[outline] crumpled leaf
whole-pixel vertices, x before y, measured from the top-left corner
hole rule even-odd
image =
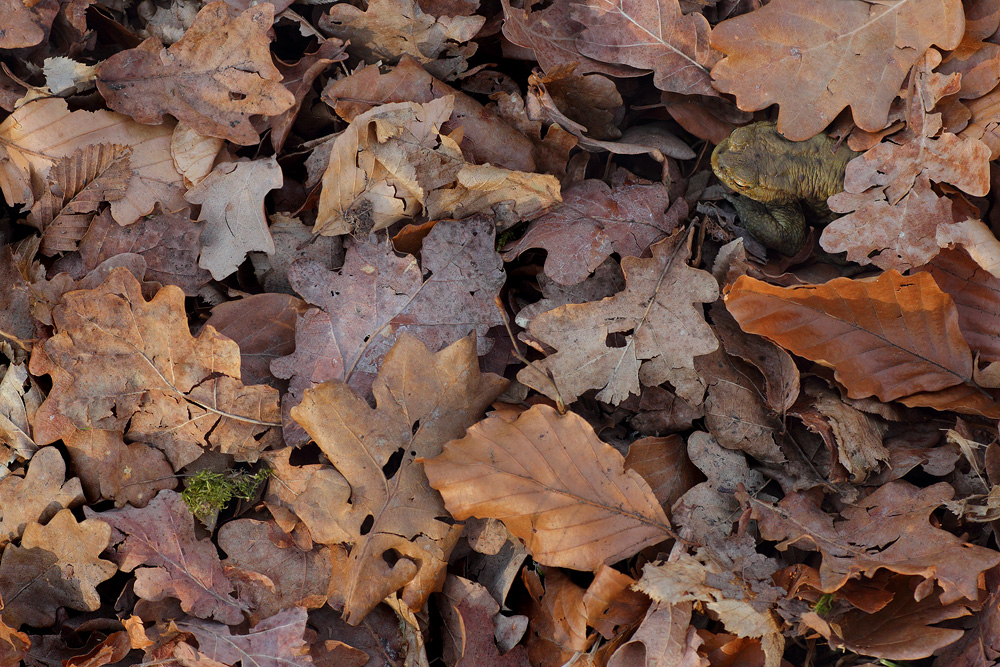
[[[475,53],[477,46],[472,40],[486,21],[485,16],[434,16],[424,12],[419,3],[414,0],[369,0],[365,12],[347,3],[336,3],[320,21],[321,30],[350,43],[349,50],[370,64],[379,62],[394,63],[404,54],[416,59],[430,74],[443,79],[451,79],[468,68],[467,58]]]
[[[624,470],[624,458],[611,446],[600,441],[586,421],[572,412],[561,416],[547,405],[535,405],[512,421],[493,416],[472,426],[465,437],[448,443],[440,455],[423,461],[430,485],[440,493],[449,512],[459,521],[471,517],[501,519],[513,535],[521,540],[537,563],[594,572],[604,563],[615,563],[667,538],[672,534],[667,518],[648,484],[633,470]]]
[[[184,293],[173,285],[162,288],[151,301],[144,300],[138,281],[125,268],[117,268],[95,289],[76,290],[63,295],[63,302],[52,311],[56,334],[44,342],[44,355],[32,354],[30,370],[36,375],[50,374],[54,387],[35,415],[36,439],[44,445],[66,435],[71,425],[81,429],[126,430],[130,439],[144,441],[163,449],[176,469],[195,459],[206,446],[216,447],[243,460],[254,461],[267,443],[256,439],[278,424],[277,390],[263,385],[244,386],[240,381],[240,351],[236,344],[206,327],[196,339],[190,334],[184,308]]]
[[[43,232],[41,251],[50,256],[58,252],[75,250],[80,239],[84,236],[101,203],[118,201],[124,197],[133,173],[129,161],[130,151],[120,146],[104,144],[91,144],[77,149],[72,155],[57,160],[49,172],[47,185],[32,207],[27,221]]]
[[[34,522],[46,522],[59,511],[81,503],[84,499],[80,480],[75,477],[65,481],[66,467],[58,448],[53,447],[43,447],[36,452],[30,461],[26,475],[22,478],[11,474],[0,480],[0,546],[20,537],[27,526]]]
[[[621,262],[627,281],[625,290],[603,301],[565,305],[535,317],[528,327],[529,335],[557,351],[518,373],[519,381],[554,398],[552,382],[545,373],[551,373],[563,401],[568,404],[590,388],[600,389],[597,399],[617,405],[631,395],[640,393],[640,385],[653,386],[668,382],[675,386],[678,396],[700,404],[704,389],[694,372],[694,357],[712,352],[719,345],[696,304],[716,301],[719,287],[710,274],[686,265],[690,250],[686,247],[687,233],[678,233],[650,247],[652,259],[626,258]]]
[[[78,522],[70,509],[63,509],[44,526],[36,522],[27,525],[20,545],[7,545],[0,563],[0,599],[4,600],[3,619],[16,628],[23,623],[36,627],[48,627],[55,623],[58,607],[65,607],[85,611],[96,611],[101,605],[101,598],[95,587],[115,574],[117,569],[114,563],[98,558],[108,545],[111,533],[110,526],[94,518]]]
[[[609,660],[608,667],[630,667],[634,665],[642,667],[710,667],[710,661],[699,654],[697,649],[703,642],[691,624],[692,612],[692,602],[672,604],[657,604],[652,606],[630,640],[620,647]]]
[[[279,83],[281,74],[272,63],[267,33],[274,20],[274,6],[269,3],[257,4],[230,20],[226,2],[214,2],[204,6],[184,36],[168,48],[163,48],[159,39],[150,38],[135,48],[116,53],[97,67],[97,86],[110,107],[142,123],[159,124],[168,112],[200,133],[225,139],[241,145],[255,145],[260,139],[249,121],[252,115],[278,115],[294,105],[294,95]]]
[[[297,398],[304,389],[330,379],[342,380],[366,394],[385,354],[404,331],[436,351],[475,331],[479,353],[486,354],[493,343],[486,335],[490,328],[503,323],[494,301],[505,279],[501,261],[494,249],[494,232],[489,219],[479,218],[463,221],[439,221],[423,241],[420,267],[412,256],[397,257],[389,243],[372,237],[368,242],[350,241],[342,268],[332,272],[314,261],[296,261],[288,276],[293,287],[307,302],[319,307],[300,314],[296,327],[295,353],[272,361],[271,370],[279,378],[291,378],[291,394]]]
[[[0,139],[10,160],[0,160],[0,188],[9,204],[24,203],[30,205],[42,194],[41,184],[57,160],[72,155],[78,148],[105,143],[129,146],[131,150],[129,160],[132,176],[124,197],[111,203],[111,212],[118,224],[128,225],[150,212],[156,202],[162,202],[164,210],[178,210],[186,205],[183,199],[184,183],[182,175],[176,170],[170,155],[170,142],[174,126],[171,121],[159,126],[142,125],[123,115],[103,110],[91,112],[81,110],[70,112],[66,101],[57,97],[36,98],[22,105],[0,124]]]
[[[115,529],[110,540],[116,547],[116,561],[124,572],[135,572],[135,593],[140,597],[154,601],[169,597],[178,599],[185,612],[201,618],[212,618],[232,626],[243,622],[244,605],[230,596],[235,587],[226,576],[214,544],[208,539],[200,540],[195,537],[193,516],[179,494],[173,491],[160,491],[146,507],[139,509],[130,507],[98,513],[87,507],[84,511],[89,518],[99,518]]]
[[[275,247],[264,213],[264,198],[269,191],[280,188],[283,182],[282,172],[275,157],[265,159],[220,164],[203,180],[188,191],[184,197],[189,203],[202,205],[199,220],[207,221],[201,236],[202,250],[198,266],[210,271],[216,280],[221,280],[235,271],[251,251],[274,253]]]
[[[576,39],[576,46],[581,53],[594,59],[626,65],[641,70],[653,70],[653,85],[662,90],[687,94],[718,95],[711,83],[710,70],[722,55],[709,45],[710,26],[704,15],[696,11],[683,14],[678,0],[639,1],[635,0],[588,0],[573,6],[571,16],[585,28]]]
[[[573,184],[562,193],[563,203],[548,213],[532,221],[523,236],[512,246],[505,249],[504,260],[510,261],[532,247],[546,249],[545,272],[559,284],[572,285],[581,282],[614,252],[622,258],[641,256],[648,246],[674,231],[687,209],[686,205],[670,207],[666,189],[661,183],[644,183],[619,177],[613,189],[601,180],[589,179]]]
[[[326,500],[339,528],[349,534],[351,549],[349,559],[335,568],[336,590],[345,620],[355,625],[388,595],[402,588],[401,602],[418,611],[429,596],[443,584],[448,556],[460,536],[461,527],[438,519],[448,515],[438,495],[430,488],[418,458],[437,456],[446,441],[462,436],[507,384],[501,377],[479,373],[473,338],[466,337],[435,354],[417,340],[404,333],[386,357],[373,389],[377,407],[373,408],[344,382],[332,381],[305,392],[302,403],[292,410],[292,415],[313,438],[347,482],[342,492]],[[391,552],[395,561],[384,559]]]
[[[925,580],[915,595],[919,599],[932,592],[934,582],[942,589],[941,604],[946,605],[961,599],[977,600],[981,572],[1000,563],[1000,552],[970,544],[929,522],[930,515],[939,506],[954,496],[954,489],[944,481],[922,489],[900,479],[886,484],[865,498],[841,510],[839,518],[829,515],[820,508],[821,496],[813,491],[788,493],[776,506],[738,493],[751,507],[764,539],[779,542],[777,548],[783,551],[789,547],[821,552],[823,557],[819,572],[821,591],[832,594],[852,579],[862,575],[870,577],[882,567],[901,574],[922,576]]]
[[[940,290],[929,275],[920,273],[907,277],[890,270],[873,280],[836,279],[820,285],[804,285],[785,288],[773,286],[748,276],[740,277],[725,295],[726,307],[745,331],[762,335],[793,353],[834,368],[837,379],[846,387],[851,398],[874,396],[883,401],[891,401],[922,391],[933,391],[972,382],[972,355],[959,329],[957,311],[951,298]]]
[[[713,84],[718,90],[735,95],[740,109],[752,111],[779,104],[778,131],[791,140],[805,140],[819,133],[845,108],[850,105],[854,121],[862,130],[878,132],[886,125],[890,107],[908,71],[933,43],[946,50],[959,46],[965,26],[961,0],[904,0],[874,3],[863,0],[845,0],[834,3],[818,3],[811,0],[775,0],[756,10],[719,23],[712,32],[712,46],[726,55],[712,69]]]
[[[314,232],[323,235],[354,233],[362,236],[417,214],[423,207],[431,219],[468,217],[476,213],[493,213],[497,218],[497,227],[504,230],[520,220],[529,219],[560,200],[558,180],[548,175],[513,171],[496,166],[467,164],[457,140],[440,132],[441,125],[451,117],[456,98],[449,95],[421,104],[407,102],[384,104],[356,116],[346,130],[334,139],[328,166],[324,174]]]
[[[17,457],[26,460],[30,459],[38,449],[38,445],[34,442],[31,421],[38,407],[44,399],[43,392],[35,379],[29,375],[25,363],[9,364],[0,379],[0,472]]]
[[[200,652],[210,659],[226,665],[234,665],[237,661],[246,667],[283,667],[312,665],[303,636],[306,630],[307,611],[301,607],[291,607],[280,611],[256,624],[245,634],[234,635],[228,626],[194,619],[176,623],[179,630],[192,633],[198,641]]]
[[[675,604],[698,601],[716,614],[730,632],[743,637],[760,638],[766,658],[765,667],[779,667],[785,643],[780,624],[774,613],[765,607],[761,609],[753,599],[736,599],[732,597],[732,590],[743,592],[743,587],[732,580],[738,579],[737,575],[727,571],[703,549],[695,556],[682,552],[666,562],[645,565],[637,589],[649,595],[655,602],[663,604]]]

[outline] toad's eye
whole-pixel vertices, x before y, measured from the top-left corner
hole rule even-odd
[[[737,176],[733,176],[732,179],[737,186],[741,188],[751,188],[751,183]]]

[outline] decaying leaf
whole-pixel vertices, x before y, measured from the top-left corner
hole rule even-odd
[[[303,638],[306,627],[307,611],[301,607],[292,607],[283,610],[257,623],[245,634],[234,635],[226,625],[193,619],[177,624],[180,630],[191,633],[198,641],[200,651],[210,660],[230,666],[238,662],[247,666],[252,665],[260,667],[285,667],[312,665]]]
[[[640,394],[640,383],[649,387],[670,381],[681,398],[700,404],[704,389],[694,372],[694,356],[711,353],[719,345],[696,305],[714,301],[718,295],[718,286],[710,274],[688,266],[687,233],[677,232],[673,236],[650,247],[652,259],[626,258],[621,262],[627,281],[625,290],[602,301],[562,306],[533,318],[528,329],[532,337],[557,351],[537,363],[520,371],[517,379],[540,392],[553,396],[552,380],[542,373],[551,373],[563,401],[568,404],[590,388],[600,389],[597,398],[616,405],[632,394]]]
[[[208,327],[196,338],[191,336],[184,312],[183,291],[173,286],[164,287],[148,303],[142,295],[139,282],[126,270],[118,267],[97,288],[68,292],[53,312],[56,334],[44,342],[45,355],[32,355],[31,368],[34,373],[52,375],[53,389],[35,416],[36,438],[45,445],[67,434],[73,426],[82,429],[126,430],[129,439],[144,441],[163,449],[176,469],[195,459],[206,446],[216,447],[243,460],[255,460],[265,445],[256,438],[278,423],[277,391],[263,385],[244,386],[240,381],[240,354],[238,346]]]
[[[960,0],[906,0],[872,3],[861,0],[847,0],[835,3],[816,3],[809,0],[776,0],[759,9],[720,23],[712,32],[712,46],[727,55],[712,68],[713,85],[721,91],[735,95],[740,109],[755,111],[775,103],[779,105],[778,130],[791,140],[806,140],[823,130],[844,108],[850,106],[855,123],[863,130],[880,131],[886,124],[890,106],[910,68],[932,44],[951,50],[961,42],[965,18]]]
[[[221,622],[234,625],[243,621],[244,604],[230,596],[235,586],[227,579],[214,544],[208,540],[199,540],[194,533],[194,518],[179,493],[166,490],[161,492],[144,508],[138,509],[130,507],[98,513],[86,508],[88,518],[99,518],[114,529],[110,542],[115,545],[119,567],[126,572],[135,571],[135,594],[143,598],[155,601],[169,597],[178,599],[184,611],[200,618],[214,618]]]
[[[475,425],[464,438],[448,443],[441,455],[423,462],[431,486],[440,492],[449,511],[456,518],[500,518],[512,534],[523,541],[532,557],[541,564],[596,571],[603,563],[615,563],[671,536],[669,521],[646,482],[634,470],[624,470],[624,458],[609,445],[602,443],[583,419],[572,413],[561,416],[548,406],[536,405],[513,421],[493,416]]]
[[[0,480],[0,545],[20,538],[26,527],[32,523],[45,523],[62,509],[77,505],[84,499],[79,478],[65,479],[66,467],[58,448],[53,447],[43,447],[34,454],[24,477],[8,476]]]
[[[901,574],[922,576],[925,582],[914,593],[918,600],[932,592],[934,583],[941,587],[941,604],[977,599],[982,573],[1000,562],[1000,554],[993,550],[970,544],[930,523],[928,518],[935,509],[954,495],[953,487],[943,482],[921,489],[901,480],[886,484],[864,499],[844,508],[837,521],[819,507],[821,495],[811,492],[790,493],[776,505],[749,498],[749,502],[765,539],[779,542],[779,551],[794,546],[800,549],[819,551],[823,554],[820,576],[821,591],[832,594],[850,579],[863,575],[870,577],[881,567]]]
[[[103,499],[114,501],[117,508],[129,503],[136,507],[144,507],[160,490],[175,488],[177,481],[173,474],[173,469],[162,452],[141,442],[126,444],[119,432],[96,429],[75,430],[71,435],[64,436],[63,440],[70,458],[71,468],[79,478],[88,499],[93,502]]]
[[[117,53],[100,64],[97,71],[97,87],[110,106],[142,123],[161,124],[165,114],[171,114],[202,134],[219,137],[243,145],[258,143],[259,136],[250,123],[250,115],[278,115],[294,105],[294,96],[279,83],[281,75],[272,62],[267,34],[274,18],[274,7],[269,3],[253,6],[231,20],[225,2],[213,2],[203,7],[194,22],[181,39],[166,49],[158,39],[150,38],[135,48]]]
[[[274,253],[275,248],[264,213],[264,198],[268,192],[281,187],[283,180],[281,170],[273,156],[267,159],[220,164],[203,180],[187,192],[185,199],[189,202],[202,205],[199,219],[207,222],[201,236],[202,247],[199,266],[210,271],[218,281],[235,272],[250,251]]]
[[[349,559],[335,567],[336,604],[342,607],[345,620],[355,625],[388,595],[402,588],[402,601],[412,609],[419,609],[428,596],[443,584],[448,557],[460,534],[460,527],[438,519],[448,515],[437,494],[430,488],[418,458],[437,456],[446,441],[462,436],[507,384],[497,376],[479,373],[474,341],[466,337],[435,354],[417,340],[404,333],[386,357],[373,389],[377,407],[373,408],[344,382],[332,381],[305,392],[302,404],[292,409],[292,415],[314,439],[346,481],[344,492],[331,498],[331,511],[340,529],[348,534],[351,547]]]

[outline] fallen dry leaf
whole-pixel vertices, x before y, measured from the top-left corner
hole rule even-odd
[[[345,620],[356,625],[386,596],[402,588],[402,601],[412,609],[419,609],[430,594],[442,586],[448,557],[459,536],[461,528],[439,519],[446,511],[427,482],[417,458],[437,456],[445,442],[462,435],[507,384],[497,376],[479,373],[473,338],[466,337],[435,354],[417,340],[404,333],[387,355],[373,389],[377,407],[373,408],[344,382],[332,381],[306,391],[301,404],[292,409],[292,415],[314,439],[349,485],[329,503],[338,526],[349,535],[351,550],[348,562],[335,565],[337,605],[342,607]],[[384,559],[389,552],[395,560]]]
[[[791,140],[806,140],[823,130],[842,110],[850,105],[854,121],[862,130],[879,131],[885,126],[890,106],[910,68],[933,43],[946,50],[960,45],[964,25],[962,5],[958,0],[904,0],[897,2],[872,4],[861,0],[848,0],[834,4],[819,4],[806,0],[776,0],[757,10],[722,22],[712,32],[711,45],[726,55],[712,69],[713,84],[718,90],[735,95],[740,109],[752,111],[779,104],[778,130]]]
[[[76,478],[65,480],[66,466],[58,449],[54,447],[43,447],[34,454],[24,477],[9,475],[0,480],[0,544],[5,544],[20,538],[26,527],[32,523],[46,522],[63,509],[77,505],[84,499],[80,480]]]
[[[101,598],[95,587],[115,574],[117,568],[112,562],[98,558],[108,545],[111,533],[108,524],[93,518],[77,522],[71,510],[65,509],[58,512],[45,526],[33,521],[24,531],[20,545],[5,546],[0,564],[0,598],[4,600],[3,618],[15,628],[23,624],[39,627],[47,627],[55,623],[57,609],[64,607],[86,611],[95,611],[101,606]]]
[[[784,288],[772,286],[747,276],[739,278],[726,294],[726,306],[745,331],[762,335],[794,353],[833,368],[837,379],[844,384],[851,398],[874,396],[885,402],[923,391],[933,391],[972,382],[972,356],[959,328],[957,311],[951,298],[940,290],[929,275],[921,273],[905,278],[895,271],[890,271],[872,280],[837,279],[824,284]]]
[[[764,539],[779,542],[778,549],[783,551],[789,547],[821,552],[820,583],[824,593],[833,593],[853,578],[863,575],[870,577],[882,567],[901,574],[922,576],[924,581],[915,594],[918,599],[930,594],[934,582],[942,588],[941,604],[947,605],[962,599],[977,600],[981,573],[1000,562],[1000,555],[992,550],[970,544],[930,523],[930,515],[939,506],[954,495],[953,487],[943,482],[920,489],[900,479],[886,484],[864,499],[844,508],[837,521],[819,507],[820,495],[810,492],[797,492],[789,494],[775,506],[749,497],[749,502]]]
[[[694,372],[694,356],[711,353],[718,343],[695,304],[715,301],[719,289],[711,275],[687,265],[686,233],[677,232],[673,236],[650,247],[652,259],[625,258],[622,263],[627,282],[625,290],[602,301],[562,306],[533,318],[528,329],[533,338],[556,349],[555,353],[518,373],[517,379],[540,392],[554,397],[553,380],[563,401],[569,403],[589,389],[601,389],[596,398],[612,404],[622,403],[630,394],[640,394],[640,383],[649,386],[670,382],[682,398],[699,404],[704,389]],[[552,373],[552,379],[542,373]]]
[[[449,512],[460,521],[471,516],[501,519],[513,535],[523,541],[532,557],[541,564],[595,571],[604,563],[612,563],[635,554],[645,547],[664,540],[671,535],[669,522],[647,483],[635,471],[624,469],[624,458],[609,445],[599,441],[590,426],[573,412],[561,416],[548,406],[535,405],[512,422],[493,416],[473,426],[464,438],[448,443],[440,455],[423,462],[431,486],[441,493]]]
[[[103,498],[114,501],[117,508],[128,503],[136,507],[144,507],[161,489],[173,489],[177,483],[171,466],[162,452],[141,442],[126,444],[119,432],[96,429],[78,430],[62,438],[70,459],[72,471],[77,475],[89,501],[93,503]]]
[[[560,284],[571,285],[581,282],[614,252],[621,258],[641,256],[651,243],[658,241],[675,230],[680,218],[686,214],[686,205],[668,207],[669,201],[665,187],[659,183],[630,182],[620,177],[613,189],[601,180],[589,179],[573,185],[562,193],[563,202],[550,212],[532,221],[524,235],[504,252],[504,260],[509,262],[530,248],[541,248],[547,251],[545,266],[546,273]]]
[[[264,213],[264,198],[269,191],[280,188],[283,182],[282,173],[274,156],[267,159],[220,164],[205,178],[186,193],[185,198],[189,203],[201,205],[200,219],[206,222],[201,238],[202,247],[199,266],[210,271],[215,279],[220,280],[236,271],[248,252],[255,251],[274,253],[275,247]]]
[[[576,38],[576,46],[581,53],[593,59],[626,65],[641,70],[652,70],[654,84],[661,90],[688,94],[717,95],[708,72],[722,55],[709,44],[710,27],[707,19],[698,12],[682,13],[678,0],[657,0],[653,2],[638,2],[634,0],[589,0],[572,6],[572,17],[585,28]]]
[[[216,447],[243,460],[255,460],[266,443],[256,439],[278,423],[277,391],[257,384],[246,388],[240,381],[239,346],[207,328],[196,338],[191,336],[184,313],[183,292],[174,286],[163,287],[149,303],[143,298],[138,281],[126,270],[118,267],[96,289],[68,292],[53,312],[56,334],[44,342],[45,356],[32,356],[32,372],[53,377],[53,389],[35,415],[36,439],[44,445],[68,434],[68,423],[82,429],[125,430],[130,439],[144,441],[163,449],[176,469],[197,458],[202,447]]]
[[[652,606],[630,640],[617,650],[608,663],[608,667],[629,667],[633,665],[648,667],[709,667],[710,663],[707,658],[700,655],[697,650],[702,641],[695,630],[690,624],[692,616],[692,604],[688,602],[675,604],[657,604]]]
[[[209,659],[225,665],[232,665],[239,661],[243,665],[253,665],[261,667],[284,667],[312,665],[303,639],[307,616],[306,610],[300,607],[292,607],[283,610],[257,623],[245,634],[233,635],[227,625],[192,619],[176,624],[180,630],[191,633],[197,639],[201,652]]]
[[[256,144],[260,138],[249,122],[252,115],[275,116],[294,105],[294,95],[279,83],[281,75],[272,62],[267,34],[274,18],[274,7],[269,3],[254,6],[231,20],[225,2],[212,2],[202,8],[194,22],[181,39],[165,49],[158,39],[148,39],[135,48],[117,53],[100,64],[97,70],[97,87],[111,108],[128,115],[141,123],[162,124],[165,114],[171,114],[201,134],[222,138],[241,145]]]
[[[235,625],[243,622],[245,605],[232,597],[233,584],[227,579],[214,544],[210,541],[197,538],[194,531],[194,518],[179,494],[173,491],[160,491],[144,509],[130,507],[98,513],[86,507],[87,518],[98,518],[115,529],[110,540],[116,547],[116,559],[122,571],[135,573],[135,595],[153,601],[168,597],[178,599],[183,611],[201,618],[214,618],[224,623]]]

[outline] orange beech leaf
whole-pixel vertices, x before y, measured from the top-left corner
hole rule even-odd
[[[930,593],[933,582],[942,588],[941,603],[946,605],[963,599],[973,601],[977,600],[981,573],[1000,563],[1000,553],[992,549],[973,545],[932,524],[929,518],[934,510],[954,496],[954,489],[944,481],[921,489],[900,479],[886,484],[867,497],[843,508],[838,519],[821,509],[822,496],[814,491],[790,493],[774,506],[739,492],[742,502],[749,502],[764,539],[778,542],[777,548],[783,551],[790,547],[823,553],[822,564],[819,570],[821,591],[833,594],[850,579],[862,576],[871,577],[882,568],[898,573],[923,577],[925,581],[918,589],[918,598]]]
[[[119,266],[96,289],[81,289],[65,293],[52,314],[56,334],[44,342],[44,354],[31,356],[32,373],[52,375],[53,389],[35,415],[36,438],[43,445],[72,433],[72,427],[87,429],[125,430],[129,440],[140,440],[163,449],[176,469],[199,457],[203,447],[215,447],[242,460],[255,461],[268,440],[262,439],[270,428],[279,425],[278,394],[273,388],[260,385],[244,386],[240,380],[240,347],[208,327],[195,338],[190,333],[184,309],[184,294],[178,287],[166,286],[147,302],[135,277]]]
[[[468,336],[435,354],[416,338],[403,334],[385,359],[373,389],[377,407],[373,408],[346,384],[335,380],[305,391],[302,403],[291,410],[292,417],[309,433],[342,477],[340,486],[323,499],[327,518],[341,535],[333,539],[351,544],[350,557],[335,565],[333,604],[342,607],[345,620],[355,625],[386,597],[401,589],[401,601],[412,609],[419,610],[430,595],[442,586],[449,555],[460,535],[461,527],[441,519],[448,516],[441,500],[429,485],[418,458],[438,455],[444,443],[463,434],[508,384],[500,376],[480,373],[474,339]]]
[[[878,131],[885,127],[890,107],[908,71],[932,43],[949,50],[959,45],[965,24],[961,0],[904,0],[896,2],[867,2],[863,0],[843,0],[832,4],[810,0],[775,0],[761,8],[719,23],[712,32],[712,46],[727,55],[711,70],[716,89],[735,95],[740,109],[752,111],[779,104],[778,130],[791,140],[806,140],[824,129],[844,108],[850,105],[855,123],[863,130]]]
[[[587,422],[573,412],[561,416],[548,406],[536,404],[512,422],[495,416],[475,424],[464,438],[448,443],[441,455],[423,462],[432,487],[440,492],[450,513],[459,520],[472,517],[501,519],[513,535],[524,541],[531,556],[541,564],[584,570],[596,570],[604,563],[615,563],[671,536],[670,523],[648,484],[634,471],[624,469],[624,459],[613,447],[600,441]]]
[[[585,27],[575,41],[580,52],[593,59],[626,65],[641,70],[652,70],[654,85],[661,90],[689,94],[716,95],[709,72],[722,55],[709,45],[710,26],[703,14],[696,12],[682,13],[678,0],[589,0],[572,6],[572,18]]]
[[[111,529],[106,522],[91,518],[78,522],[70,509],[62,509],[44,526],[36,522],[28,525],[19,545],[7,545],[0,563],[0,599],[4,601],[3,618],[15,627],[23,623],[37,627],[47,627],[55,623],[57,610],[61,607],[94,612],[100,608],[102,599],[95,587],[115,574],[118,569],[114,563],[98,558],[109,545]]]
[[[116,53],[97,67],[97,86],[111,108],[128,115],[141,123],[160,124],[166,114],[171,114],[201,134],[223,138],[241,145],[257,144],[260,137],[249,121],[252,115],[276,116],[293,106],[296,98],[280,82],[281,74],[272,62],[267,33],[274,20],[274,6],[269,3],[254,6],[230,20],[226,2],[214,2],[204,6],[182,38],[166,49],[158,38],[148,39],[135,48]]]
[[[890,401],[921,392],[934,391],[972,382],[972,354],[960,330],[957,310],[950,296],[941,291],[929,274],[921,273],[906,277],[893,270],[873,280],[836,279],[824,284],[787,287],[777,287],[747,276],[740,277],[725,295],[726,306],[745,331],[763,336],[794,353],[834,369],[837,379],[846,387],[851,398],[874,396],[883,401]]]

